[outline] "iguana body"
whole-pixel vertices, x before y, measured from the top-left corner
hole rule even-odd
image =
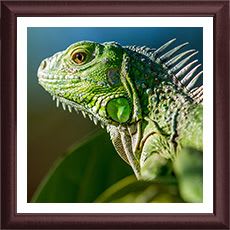
[[[183,44],[172,49],[168,49],[175,39],[173,39],[156,50],[145,47],[129,46],[123,47],[114,42],[100,44],[86,41],[79,42],[43,61],[40,66],[38,72],[39,83],[55,98],[58,106],[61,101],[64,110],[67,106],[70,111],[74,110],[82,112],[84,116],[88,115],[95,124],[101,123],[110,134],[114,147],[122,158],[131,165],[135,174],[138,179],[153,179],[161,174],[162,168],[177,164],[177,158],[184,152],[198,152],[202,154],[202,87],[196,87],[196,81],[202,73],[197,71],[200,65],[194,64],[198,61],[189,61],[197,52],[191,50],[179,52],[187,43]]]

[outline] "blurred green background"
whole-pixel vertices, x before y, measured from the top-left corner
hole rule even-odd
[[[27,77],[28,81],[28,87],[27,91],[28,95],[28,160],[27,164],[28,170],[27,180],[28,191],[27,196],[29,201],[43,178],[54,163],[55,160],[74,146],[101,128],[96,126],[89,119],[84,119],[82,115],[65,111],[61,107],[57,108],[51,97],[37,82],[37,70],[40,63],[43,59],[59,51],[66,49],[71,44],[83,40],[89,40],[97,42],[115,41],[123,45],[145,45],[151,47],[157,48],[164,43],[173,38],[177,38],[176,45],[189,41],[187,49],[194,48],[200,52],[196,57],[201,64],[203,55],[202,46],[203,33],[202,28],[136,28],[71,28],[47,28],[29,27],[27,33],[28,45],[27,49],[28,71]],[[114,151],[114,160],[121,161],[119,169],[127,174],[132,174],[131,170],[127,166]],[[105,139],[105,143],[109,142],[109,138]],[[101,144],[100,148],[107,147]]]

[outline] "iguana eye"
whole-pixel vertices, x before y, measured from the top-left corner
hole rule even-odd
[[[86,53],[82,52],[76,52],[71,55],[73,56],[71,56],[73,61],[78,64],[83,64],[85,61],[86,57]]]

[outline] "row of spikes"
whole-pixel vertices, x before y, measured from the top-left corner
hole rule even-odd
[[[145,46],[141,47],[135,46],[129,46],[128,48],[138,53],[143,54],[153,61],[162,65],[167,71],[170,77],[172,75],[172,81],[177,85],[183,89],[192,99],[198,103],[202,102],[203,98],[203,86],[195,87],[200,76],[202,75],[203,71],[196,73],[201,64],[197,64],[191,69],[194,64],[198,62],[198,60],[194,60],[188,63],[189,60],[199,52],[192,49],[180,53],[175,56],[173,55],[186,46],[188,42],[182,44],[175,47],[164,53],[167,48],[177,39],[172,39],[166,43],[156,50],[149,48]]]
[[[73,105],[73,108],[71,105],[67,105],[66,103],[62,101],[57,97],[54,95],[53,94],[52,98],[55,102],[56,99],[56,105],[58,108],[61,102],[63,110],[66,110],[66,106],[68,108],[69,112],[72,112],[72,108],[77,112],[78,115],[80,111],[85,119],[87,116],[88,114],[88,116],[94,123],[96,126],[99,122],[98,119],[91,114],[89,113],[84,112],[86,111],[79,110],[75,107]],[[100,123],[101,127],[104,128],[105,128],[105,126],[101,121]]]
[[[203,87],[201,86],[195,88],[196,83],[203,72],[202,70],[197,73],[197,71],[201,64],[197,64],[191,69],[194,64],[198,62],[198,60],[190,61],[192,62],[186,63],[199,52],[192,49],[188,50],[180,53],[174,56],[175,53],[184,47],[189,43],[187,42],[182,44],[170,50],[163,54],[160,54],[165,51],[176,39],[173,39],[168,42],[155,51],[154,50],[155,61],[162,64],[164,68],[168,70],[168,74],[173,78],[174,83],[183,88],[189,95],[192,99],[198,103],[202,102],[203,98]]]

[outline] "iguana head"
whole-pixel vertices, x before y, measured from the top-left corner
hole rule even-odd
[[[117,125],[129,122],[132,118],[132,109],[133,111],[132,99],[126,85],[121,78],[121,73],[124,50],[121,46],[114,42],[101,44],[87,41],[82,41],[72,45],[65,50],[54,54],[53,56],[42,61],[38,70],[38,76],[39,82],[53,97],[57,101],[57,105],[61,102],[65,110],[66,105],[70,111],[74,109],[82,112],[84,116],[88,115],[96,124],[99,120],[103,126],[109,124]]]
[[[167,84],[175,88],[182,87],[182,90],[187,90],[186,95],[189,90],[192,94],[191,97],[198,101],[201,99],[199,90],[191,91],[194,81],[203,73],[201,72],[195,75],[195,72],[200,65],[195,66],[189,73],[189,69],[197,60],[193,61],[186,65],[186,62],[197,53],[193,49],[182,52],[175,56],[176,52],[184,47],[188,43],[184,43],[168,51],[167,47],[176,40],[174,38],[156,50],[145,47],[131,46],[123,47],[114,42],[109,42],[101,44],[87,41],[78,42],[72,45],[65,50],[43,60],[38,70],[39,83],[56,99],[57,105],[61,102],[65,110],[66,105],[70,111],[74,109],[82,112],[84,116],[87,115],[96,123],[101,122],[102,126],[109,124],[117,126],[121,124],[132,124],[139,120],[151,110],[149,99],[155,95],[158,101],[157,91],[159,84]]]

